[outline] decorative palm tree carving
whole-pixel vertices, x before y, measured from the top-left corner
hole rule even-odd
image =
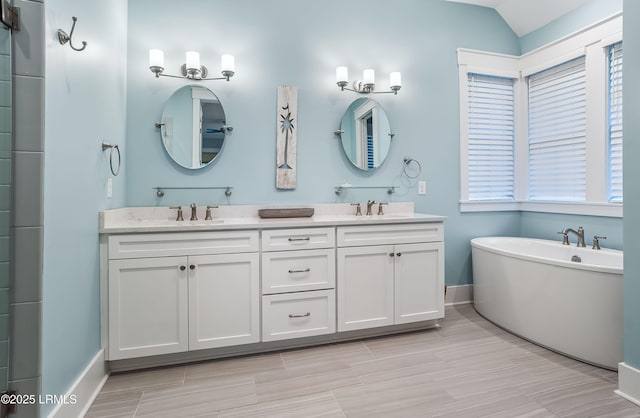
[[[289,109],[289,104],[286,106],[282,107],[283,113],[280,114],[281,122],[281,130],[284,135],[285,133],[284,158],[284,162],[277,168],[286,169],[293,169],[288,163],[289,134],[292,133],[295,128],[293,123],[294,119],[293,120],[291,112]]]

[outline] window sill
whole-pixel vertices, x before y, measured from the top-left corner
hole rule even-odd
[[[533,201],[501,201],[460,201],[460,212],[481,212],[504,211],[521,211],[563,214],[612,217],[623,218],[623,205],[619,203],[576,202]]]

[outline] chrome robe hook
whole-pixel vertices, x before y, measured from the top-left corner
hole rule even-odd
[[[73,34],[77,20],[77,17],[73,16],[72,18],[73,22],[71,30],[69,34],[61,29],[58,30],[58,39],[60,44],[65,45],[68,41],[71,48],[76,51],[82,51],[86,48],[87,42],[82,41],[82,47],[78,48],[74,47],[72,39]]]

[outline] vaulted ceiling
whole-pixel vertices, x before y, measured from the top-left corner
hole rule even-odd
[[[518,36],[523,36],[547,24],[569,12],[589,2],[591,0],[448,0],[458,2],[493,8],[498,12],[511,28]]]

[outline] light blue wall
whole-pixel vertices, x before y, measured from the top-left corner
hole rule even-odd
[[[637,161],[640,156],[640,117],[640,80],[637,76],[640,72],[640,3],[636,0],[625,0],[624,5],[624,93],[623,99],[624,113],[624,189],[625,196],[624,205],[624,246],[626,254],[624,262],[624,362],[640,370],[640,306],[638,299],[640,292],[640,242],[638,238],[640,232],[640,166]]]
[[[101,140],[121,144],[124,157],[128,154],[125,144],[125,116],[127,1],[83,2],[68,0],[46,0],[46,30],[45,173],[42,362],[42,394],[64,394],[101,348],[99,282],[98,211],[124,205],[124,170],[113,181],[113,200],[106,199],[106,184],[109,174],[108,155],[101,150]],[[89,44],[84,52],[76,52],[57,43],[56,32],[58,28],[70,29],[72,15],[79,18],[74,35],[77,44],[84,39]],[[46,416],[54,405],[42,405],[42,415]]]
[[[415,201],[418,212],[446,215],[446,280],[449,285],[470,283],[470,238],[482,235],[518,235],[519,213],[483,214],[460,214],[458,210],[459,192],[459,141],[457,48],[461,47],[519,54],[519,40],[494,10],[438,0],[398,0],[392,4],[365,0],[306,2],[295,0],[274,0],[266,2],[239,0],[231,2],[191,0],[188,7],[176,8],[174,0],[136,0],[129,3],[127,126],[127,204],[133,206],[189,204],[270,204],[388,200],[385,190],[361,192],[349,191],[337,198],[333,188],[345,180],[354,185],[395,185],[401,188],[392,201]],[[185,81],[166,78],[155,79],[148,68],[148,49],[164,48],[166,71],[175,74],[183,63],[185,50],[196,49],[212,74],[217,74],[221,53],[236,55],[236,74],[230,82],[203,82],[219,97],[234,131],[228,136],[222,155],[201,172],[182,169],[166,157],[154,122],[159,121],[165,100]],[[396,136],[389,155],[382,167],[371,175],[354,168],[345,157],[338,138],[333,134],[350,102],[361,96],[351,92],[340,92],[335,83],[335,67],[348,65],[352,79],[366,68],[375,68],[379,88],[386,88],[390,71],[402,71],[403,87],[398,95],[375,95],[387,113]],[[281,84],[298,86],[298,188],[294,191],[275,190],[276,87]],[[422,162],[421,180],[427,180],[427,196],[418,196],[416,184],[401,178],[402,160],[408,155]],[[163,199],[155,198],[154,186],[224,186],[235,186],[233,196],[227,201],[221,191],[168,191]]]
[[[549,23],[542,28],[525,35],[520,38],[520,46],[522,54],[526,53],[574,32],[578,31],[592,24],[622,11],[623,5],[623,0],[591,0],[590,2],[572,12],[565,15]]]

